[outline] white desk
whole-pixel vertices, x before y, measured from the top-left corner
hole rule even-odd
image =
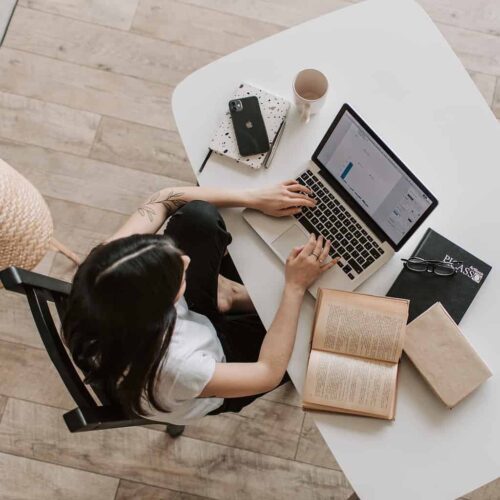
[[[283,138],[270,170],[253,171],[221,161],[207,167],[199,179],[200,184],[234,187],[263,185],[295,176],[304,166],[343,102],[349,102],[440,200],[440,206],[394,259],[361,287],[360,291],[384,295],[402,267],[399,258],[409,254],[429,225],[494,266],[491,274],[460,325],[463,331],[493,371],[495,376],[453,411],[444,408],[407,361],[402,362],[396,421],[391,423],[366,418],[329,414],[314,415],[318,427],[361,499],[391,500],[450,500],[498,477],[500,473],[500,293],[500,227],[499,204],[500,176],[500,126],[461,64],[424,11],[412,0],[369,0],[292,28],[223,58],[190,75],[175,90],[172,109],[192,166],[197,171],[204,158],[208,143],[235,87],[243,80],[292,99],[291,82],[300,68],[317,67],[327,74],[332,88],[324,110],[307,125],[300,124],[296,112],[292,112]],[[224,215],[235,240],[229,249],[265,325],[269,325],[277,308],[283,280],[283,266],[240,217],[239,210],[225,210]],[[313,307],[312,297],[308,297],[303,307],[295,349],[289,367],[290,376],[300,393],[304,380]]]

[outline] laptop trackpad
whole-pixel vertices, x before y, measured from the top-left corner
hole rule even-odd
[[[295,225],[293,225],[276,239],[271,244],[272,248],[286,261],[293,247],[304,245],[308,240],[307,236],[300,228]]]

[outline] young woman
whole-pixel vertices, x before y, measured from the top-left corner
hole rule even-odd
[[[76,363],[85,373],[87,382],[102,385],[129,413],[177,424],[187,424],[208,414],[240,410],[261,394],[273,389],[284,379],[294,343],[299,313],[305,292],[318,276],[337,263],[328,259],[330,243],[312,235],[306,245],[292,250],[286,264],[285,281],[281,302],[272,325],[267,334],[227,253],[231,238],[216,207],[250,207],[276,217],[296,214],[304,207],[315,206],[310,190],[292,180],[280,185],[265,189],[230,191],[199,187],[167,188],[154,195],[106,242],[93,250],[77,270],[63,323],[63,335]],[[164,235],[155,234],[168,218]]]

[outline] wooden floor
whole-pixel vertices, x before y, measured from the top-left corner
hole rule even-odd
[[[230,52],[307,19],[349,5],[349,0],[46,0],[20,0],[0,53],[0,157],[15,167],[40,188],[54,216],[56,236],[82,255],[116,229],[147,195],[165,186],[194,182],[194,178],[174,124],[170,102],[174,86],[194,70]],[[60,416],[73,405],[49,363],[22,298],[0,290],[0,499],[193,500],[197,498],[226,499],[346,499],[352,492],[349,483],[308,417],[302,412],[296,392],[291,385],[280,389],[253,404],[242,415],[209,417],[202,424],[189,427],[184,436],[174,441],[158,429],[138,428],[69,435]],[[496,0],[420,0],[462,61],[496,116],[500,118],[500,2]],[[73,270],[66,259],[49,254],[39,267],[41,271],[70,280]],[[500,499],[499,480],[465,497],[471,500]]]

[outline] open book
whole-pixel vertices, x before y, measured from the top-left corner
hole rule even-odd
[[[320,289],[317,300],[315,317],[313,326],[311,350],[304,391],[303,408],[319,410],[349,413],[394,420],[395,410],[398,363],[402,353],[409,306],[408,300],[374,296],[326,289]]]

